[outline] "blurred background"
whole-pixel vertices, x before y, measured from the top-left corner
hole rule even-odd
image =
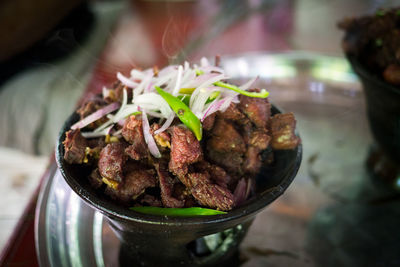
[[[399,1],[367,0],[336,0],[197,0],[153,1],[137,0],[133,1],[77,0],[64,1],[60,0],[5,0],[0,2],[0,112],[0,193],[2,197],[0,204],[0,250],[3,246],[36,188],[53,152],[56,137],[62,124],[83,96],[94,94],[114,81],[116,71],[125,72],[134,67],[144,68],[156,65],[161,67],[169,63],[179,63],[185,60],[194,61],[204,56],[212,58],[216,55],[224,56],[259,51],[267,53],[296,50],[342,57],[340,42],[342,34],[336,27],[337,21],[345,17],[373,13],[377,8],[393,6]]]

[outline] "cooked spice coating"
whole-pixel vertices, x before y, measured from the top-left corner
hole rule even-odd
[[[206,161],[200,161],[194,165],[194,167],[197,172],[208,173],[213,181],[215,183],[223,187],[227,187],[227,186],[231,181],[232,179],[227,173],[224,169],[216,165],[210,163]]]
[[[231,210],[234,206],[234,198],[231,192],[226,188],[220,186],[216,184],[211,183],[209,175],[206,173],[192,173],[188,175],[192,185],[190,189],[193,196],[201,205],[225,211]]]
[[[338,23],[339,28],[347,32],[342,42],[342,48],[348,55],[353,55],[372,72],[376,73],[388,82],[396,85],[400,85],[399,71],[400,65],[400,31],[399,27],[400,23],[400,8],[395,8],[391,9],[380,9],[374,14],[369,16],[346,18]]]
[[[256,127],[260,128],[264,128],[266,127],[271,114],[271,106],[268,100],[269,99],[253,98],[244,96],[240,96],[240,100],[239,107],[242,112],[249,118],[251,122],[255,124]]]
[[[123,178],[123,168],[127,158],[124,152],[125,148],[124,144],[120,143],[111,143],[106,146],[101,150],[98,164],[100,175],[105,178],[113,180],[117,182],[121,182]]]
[[[126,202],[130,200],[135,199],[145,192],[145,188],[152,187],[156,186],[157,181],[155,177],[155,173],[154,170],[136,170],[126,174],[123,182],[118,186],[118,190],[119,194],[118,195],[121,201]]]
[[[295,135],[296,120],[291,112],[286,114],[277,114],[272,117],[270,123],[272,140],[271,141],[271,145],[273,149],[293,149],[299,145],[300,141],[299,137]]]
[[[98,168],[97,168],[93,170],[89,176],[89,181],[92,187],[96,189],[100,188],[101,187],[103,183],[102,178],[99,172]]]
[[[140,115],[135,116],[130,116],[125,122],[122,131],[122,135],[127,142],[132,144],[126,148],[126,152],[132,159],[137,160],[147,157],[148,153],[147,146],[145,142],[143,131],[143,125],[142,120]]]
[[[156,163],[154,164],[159,180],[159,184],[161,191],[161,198],[162,202],[165,207],[176,208],[180,208],[184,206],[184,201],[176,198],[173,195],[174,186],[176,183],[173,178],[169,175],[167,168],[167,164],[160,162],[161,163]]]
[[[171,130],[171,149],[169,166],[169,170],[173,173],[178,176],[183,176],[187,174],[188,170],[188,165],[196,162],[202,159],[203,155],[200,143],[189,129],[183,126],[173,126]]]
[[[85,156],[85,152],[87,145],[87,141],[81,134],[79,129],[77,130],[70,130],[66,133],[66,137],[63,143],[63,144],[65,148],[64,158],[68,163],[73,164],[82,164]]]
[[[243,153],[246,149],[244,141],[240,134],[235,128],[232,123],[224,120],[225,119],[218,118],[211,132],[211,136],[207,144],[207,147],[219,152],[232,152]]]

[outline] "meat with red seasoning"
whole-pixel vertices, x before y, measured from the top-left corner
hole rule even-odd
[[[194,197],[201,205],[213,208],[220,210],[225,211],[231,210],[235,205],[234,198],[231,192],[226,188],[220,186],[216,184],[211,183],[209,174],[205,173],[192,173],[188,175],[192,185],[190,188],[191,192]]]
[[[171,130],[171,150],[170,155],[169,170],[173,173],[178,176],[184,176],[188,171],[188,166],[202,159],[203,155],[200,143],[189,129],[184,126],[173,126]]]
[[[127,159],[127,158],[124,152],[125,148],[124,144],[120,143],[111,143],[106,146],[101,150],[98,165],[101,176],[106,178],[117,182],[121,182],[123,178],[123,171],[124,165]]]
[[[240,98],[239,108],[250,120],[256,127],[261,128],[265,128],[269,119],[271,115],[271,106],[267,98],[264,99],[260,98],[254,98],[241,95]]]
[[[154,165],[157,172],[161,192],[161,196],[162,202],[165,207],[178,208],[180,208],[184,206],[184,201],[178,199],[173,196],[175,182],[174,180],[169,174],[167,170],[167,165],[162,162],[158,163],[155,163]]]
[[[295,134],[296,122],[295,118],[293,113],[286,113],[284,114],[278,114],[274,115],[271,119],[270,125],[271,133],[271,144],[272,148],[278,150],[293,149],[297,147],[300,143],[300,138]]]
[[[126,152],[133,160],[139,160],[148,156],[148,151],[146,143],[144,138],[142,120],[140,115],[133,116],[133,115],[126,119],[122,131],[122,135],[126,141],[131,144],[126,148]]]
[[[78,129],[76,130],[70,130],[66,133],[66,137],[63,143],[65,149],[64,158],[69,164],[82,164],[83,161],[85,156],[85,150],[87,146],[87,141],[81,134],[80,130]]]

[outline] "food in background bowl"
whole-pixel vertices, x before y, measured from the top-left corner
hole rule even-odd
[[[271,115],[271,108],[266,90],[254,89],[255,78],[239,87],[226,82],[228,78],[222,69],[216,66],[211,66],[206,59],[202,59],[200,66],[190,66],[187,62],[182,66],[169,66],[160,70],[156,68],[143,70],[132,69],[129,78],[118,72],[118,80],[111,89],[104,88],[102,96],[98,96],[82,105],[77,111],[80,118],[65,135],[64,146],[64,160],[69,164],[81,164],[83,168],[90,168],[91,172],[88,178],[92,186],[116,202],[143,213],[175,215],[213,215],[238,207],[254,193],[255,177],[259,172],[262,165],[274,163],[274,150],[287,150],[294,149],[300,144],[300,139],[295,133],[296,121],[292,113]]]
[[[346,54],[354,56],[370,71],[377,74],[387,82],[396,86],[400,86],[400,8],[393,8],[391,9],[381,9],[372,15],[355,18],[347,18],[338,23],[338,27],[346,31],[345,39],[343,39],[342,46]]]
[[[398,190],[400,182],[400,126],[399,122],[400,114],[400,7],[391,9],[380,9],[373,15],[356,18],[346,19],[339,23],[339,27],[346,31],[343,41],[343,48],[350,63],[362,82],[366,100],[367,115],[369,120],[370,127],[377,145],[371,148],[367,161],[368,169],[376,181],[381,181]]]

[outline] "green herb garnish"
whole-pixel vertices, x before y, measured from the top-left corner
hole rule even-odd
[[[197,117],[183,101],[169,93],[157,86],[155,86],[156,91],[160,94],[169,105],[172,109],[177,115],[178,117],[182,122],[184,124],[195,134],[196,138],[200,141],[202,138],[202,125],[200,121]]]
[[[204,74],[204,71],[196,69],[195,72],[197,76]]]
[[[146,206],[144,207],[131,207],[130,210],[146,214],[158,215],[175,216],[187,217],[190,216],[205,216],[222,214],[226,214],[227,212],[211,209],[198,207],[184,208],[165,208]]]
[[[377,11],[376,14],[376,15],[381,17],[385,15],[385,11],[382,9],[381,9]]]
[[[214,85],[217,86],[229,89],[246,96],[253,97],[261,98],[265,98],[269,96],[269,92],[264,89],[263,89],[259,92],[251,92],[244,90],[243,90],[238,87],[234,85],[218,81],[219,82],[215,82]]]

